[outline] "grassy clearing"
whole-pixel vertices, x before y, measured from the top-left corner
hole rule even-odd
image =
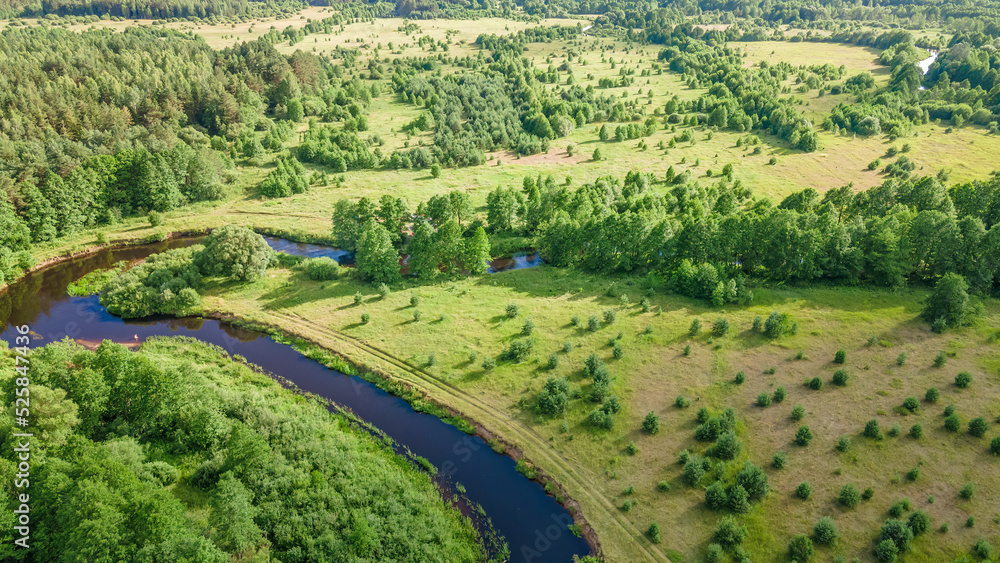
[[[905,496],[931,516],[933,530],[948,521],[952,531],[919,537],[908,560],[933,561],[954,558],[981,536],[998,539],[993,519],[1000,496],[991,485],[997,462],[987,451],[995,426],[982,438],[945,431],[940,410],[954,402],[964,423],[977,415],[992,420],[1000,413],[1000,366],[996,366],[997,344],[987,342],[987,327],[1000,326],[1000,305],[990,300],[987,317],[977,326],[936,336],[918,319],[922,291],[896,293],[865,289],[801,289],[759,290],[755,306],[712,311],[699,302],[658,293],[651,297],[654,310],[644,314],[636,304],[645,293],[640,280],[622,279],[617,283],[633,304],[622,308],[618,299],[606,296],[608,281],[577,272],[542,267],[473,279],[463,279],[426,286],[400,286],[384,300],[354,281],[313,283],[290,271],[276,271],[259,283],[211,290],[204,306],[279,325],[293,332],[314,325],[378,348],[480,400],[490,408],[485,425],[522,424],[543,439],[542,445],[511,440],[565,485],[598,531],[611,560],[648,560],[636,544],[647,541],[620,530],[613,520],[621,517],[641,531],[654,519],[662,525],[664,547],[695,561],[703,553],[717,515],[705,508],[703,489],[683,486],[675,456],[684,448],[705,449],[693,439],[695,413],[702,405],[717,412],[732,405],[741,419],[742,457],[767,468],[773,491],[766,504],[744,518],[751,532],[747,545],[757,558],[778,559],[792,535],[808,532],[819,517],[833,515],[843,536],[837,547],[820,549],[825,559],[838,554],[865,558],[889,505]],[[565,416],[552,420],[537,416],[531,402],[548,376],[567,377],[574,392],[586,393],[590,384],[581,374],[583,360],[593,351],[603,358],[616,378],[612,388],[625,405],[610,432],[592,430],[583,420],[594,405],[583,397],[574,399]],[[491,372],[480,367],[484,356],[499,354],[519,334],[527,316],[534,322],[532,359],[520,364],[501,363]],[[790,313],[800,326],[797,334],[771,343],[748,330],[754,317],[774,310]],[[875,489],[875,497],[850,511],[837,506],[836,494],[846,482]],[[941,389],[941,400],[905,417],[895,411],[906,396],[920,397],[929,386]],[[572,317],[601,316],[608,309],[617,310],[616,322],[595,332],[571,326]],[[903,435],[875,442],[860,436],[867,419],[878,418],[884,433],[899,423]],[[574,488],[544,456],[558,455],[587,485],[587,492]],[[753,405],[757,394],[785,386],[786,400],[765,409]],[[733,333],[713,340],[705,331],[717,316],[728,318]],[[816,437],[807,449],[792,444],[792,436],[799,424],[808,424]],[[640,431],[641,419],[651,410],[660,416],[661,431],[652,437]],[[815,493],[808,502],[791,498],[800,481],[811,481]],[[970,371],[975,383],[961,391],[951,383],[958,371]],[[978,484],[976,498],[964,502],[956,494],[966,480]],[[788,465],[780,471],[769,468],[771,456],[779,450],[788,453]],[[831,375],[841,366],[851,375],[846,388],[830,384]],[[631,511],[608,516],[604,504],[622,507],[626,500],[637,501]],[[956,353],[943,368],[933,368],[933,357],[941,350]],[[846,454],[834,450],[838,437],[847,434],[854,444]],[[707,327],[694,339],[686,333],[695,316]],[[619,335],[625,356],[614,360],[609,342]],[[673,407],[674,398],[681,393],[694,401],[688,410]],[[804,420],[795,423],[788,414],[797,403],[806,409]],[[822,377],[824,386],[817,392],[802,385],[807,378]],[[905,434],[916,421],[925,427],[920,441]],[[503,315],[507,302],[521,305],[516,320]],[[845,366],[831,364],[837,349],[848,352]],[[544,367],[552,352],[560,359],[554,371]],[[918,466],[921,475],[912,483],[903,475]],[[977,516],[977,528],[963,527],[969,513]],[[737,371],[747,374],[743,386],[731,382]],[[639,446],[635,457],[624,452],[631,440]],[[661,480],[672,484],[669,493],[655,490]],[[356,290],[366,295],[361,305],[352,304]],[[895,363],[900,351],[908,355],[904,367]],[[361,312],[372,315],[369,324],[360,324]],[[419,295],[419,305],[410,306],[410,296]]]

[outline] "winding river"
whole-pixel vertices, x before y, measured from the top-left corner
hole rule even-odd
[[[29,275],[8,287],[0,296],[0,319],[4,319],[2,337],[9,343],[13,341],[12,326],[29,325],[34,335],[32,346],[39,346],[68,337],[85,341],[112,340],[118,342],[141,341],[152,336],[189,336],[215,344],[292,382],[301,389],[323,397],[352,410],[356,415],[378,428],[414,454],[426,458],[440,470],[435,479],[446,499],[452,496],[460,483],[467,491],[459,505],[483,533],[491,527],[509,543],[511,562],[567,562],[592,552],[586,541],[571,534],[566,525],[573,523],[570,513],[545,492],[542,486],[521,476],[511,458],[496,453],[479,437],[469,436],[435,417],[414,411],[408,403],[358,378],[351,378],[304,357],[288,345],[277,343],[263,333],[238,328],[221,321],[192,318],[155,318],[127,322],[108,313],[99,303],[96,296],[72,297],[65,292],[68,284],[95,269],[110,267],[119,260],[135,260],[163,250],[195,244],[200,239],[182,239],[120,249],[104,249],[90,255],[57,263]],[[270,238],[269,244],[289,253],[316,256],[340,251]],[[513,267],[529,267],[541,261],[526,258],[514,261]],[[478,504],[489,521],[472,508]]]

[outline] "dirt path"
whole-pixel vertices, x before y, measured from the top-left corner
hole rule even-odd
[[[475,422],[488,424],[489,431],[513,443],[524,451],[531,462],[554,478],[581,505],[587,521],[613,527],[620,537],[630,538],[634,548],[641,552],[647,561],[670,562],[669,558],[656,546],[645,540],[643,532],[622,516],[618,508],[604,496],[594,492],[589,483],[597,482],[598,478],[587,470],[576,466],[552,448],[547,441],[532,429],[513,419],[506,413],[424,370],[413,366],[387,352],[369,344],[294,314],[263,310],[264,321],[287,328],[291,333],[301,336],[330,349],[350,356],[349,348],[361,353],[367,360],[364,364],[391,372],[396,377]]]

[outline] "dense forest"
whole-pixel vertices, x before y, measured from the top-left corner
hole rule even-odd
[[[34,433],[31,474],[32,550],[12,550],[14,512],[6,502],[0,510],[4,526],[3,558],[7,561],[156,561],[227,562],[236,558],[259,561],[481,561],[472,526],[447,508],[428,477],[394,456],[388,448],[314,400],[302,400],[268,377],[211,345],[184,338],[149,339],[137,353],[107,341],[91,352],[72,342],[53,343],[32,354],[32,407],[38,421],[26,431]],[[10,483],[16,471],[13,438],[5,431],[0,471]],[[6,406],[14,402],[14,357],[5,353],[2,387]]]

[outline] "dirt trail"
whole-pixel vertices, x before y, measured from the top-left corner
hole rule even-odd
[[[618,508],[604,496],[594,492],[588,484],[598,481],[598,477],[583,468],[578,467],[557,452],[553,451],[548,441],[533,430],[503,412],[427,371],[413,366],[387,352],[358,339],[346,335],[294,314],[271,311],[262,311],[266,321],[289,328],[290,332],[343,354],[345,345],[388,365],[382,366],[377,364],[371,367],[392,369],[393,375],[475,422],[489,424],[489,431],[513,443],[525,451],[529,460],[560,483],[585,510],[587,520],[595,521],[595,512],[600,512],[600,521],[615,526],[621,534],[631,538],[635,546],[645,554],[647,561],[670,562],[669,558],[656,546],[645,540],[643,532],[622,516]]]

